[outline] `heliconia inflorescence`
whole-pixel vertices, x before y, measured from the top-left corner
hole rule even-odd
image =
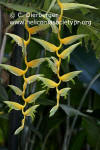
[[[87,8],[96,9],[95,7],[88,5],[81,4],[75,3],[63,3],[59,1],[61,0],[57,0],[57,4],[58,4],[61,11],[58,21],[59,21],[59,23],[58,30],[56,26],[51,25],[52,30],[56,29],[55,33],[57,33],[58,34],[59,46],[57,46],[44,40],[32,37],[32,35],[33,35],[48,28],[50,26],[48,25],[40,25],[29,28],[28,25],[28,21],[29,20],[25,19],[25,27],[29,34],[29,36],[28,40],[24,40],[24,39],[14,34],[9,33],[5,33],[9,36],[14,39],[16,43],[20,46],[21,46],[24,59],[26,67],[26,69],[24,70],[18,68],[13,66],[4,64],[0,64],[0,68],[1,67],[7,70],[13,74],[17,76],[22,76],[24,80],[23,86],[23,90],[22,90],[17,87],[13,85],[9,85],[9,86],[16,94],[17,95],[22,96],[24,103],[23,105],[16,102],[6,101],[4,102],[9,106],[10,110],[14,109],[15,110],[21,110],[23,117],[21,126],[15,131],[15,134],[18,134],[24,127],[26,117],[28,116],[32,117],[32,121],[34,118],[36,110],[39,105],[36,105],[35,102],[38,97],[45,92],[45,90],[39,91],[30,95],[31,96],[25,97],[25,95],[26,89],[28,84],[30,84],[36,81],[36,80],[40,80],[46,87],[51,88],[55,88],[56,90],[56,94],[57,104],[52,108],[50,112],[50,116],[53,116],[59,107],[59,103],[60,99],[61,96],[66,97],[68,93],[71,88],[67,87],[62,89],[60,89],[60,84],[63,82],[73,81],[73,78],[77,76],[77,75],[81,73],[81,71],[75,71],[67,73],[61,76],[60,73],[60,68],[62,60],[70,57],[70,55],[75,49],[77,47],[81,44],[81,42],[74,44],[72,43],[74,43],[75,42],[81,38],[85,37],[86,35],[83,34],[79,35],[74,35],[67,37],[63,38],[62,39],[60,34],[61,30],[61,24],[64,10],[67,10],[81,8]],[[49,57],[41,58],[36,59],[29,62],[27,60],[27,46],[30,42],[31,39],[38,43],[42,46],[48,51],[56,54],[57,57],[52,57],[54,56]],[[29,68],[33,68],[37,67],[42,63],[45,61],[47,61],[50,67],[55,74],[56,74],[59,81],[58,83],[50,79],[44,77],[43,75],[39,74],[26,77],[26,74]],[[61,50],[63,44],[65,45],[73,44],[70,46],[61,52],[60,53],[60,48]],[[29,108],[27,110],[25,109],[28,104],[28,103],[32,103],[33,105]],[[55,1],[53,2],[49,9],[51,9],[51,7]]]

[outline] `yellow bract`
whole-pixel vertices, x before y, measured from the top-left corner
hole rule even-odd
[[[17,135],[18,134],[23,130],[24,126],[23,125],[21,126],[16,130],[14,134]]]
[[[36,38],[30,38],[35,41],[45,48],[47,50],[51,52],[56,52],[57,51],[59,47],[56,46],[46,41]]]
[[[56,62],[52,62],[49,58],[46,58],[47,62],[48,60],[49,66],[56,75],[57,73],[57,60]]]
[[[49,116],[51,117],[55,114],[59,107],[60,106],[56,105],[50,110],[50,115]]]
[[[9,85],[9,86],[16,94],[17,95],[21,96],[22,95],[22,91],[17,87],[13,85]]]
[[[73,72],[72,72],[65,74],[59,78],[64,82],[66,82],[71,80],[83,71],[75,71]]]
[[[17,76],[21,76],[24,75],[25,72],[22,70],[16,67],[9,65],[4,64],[0,64],[0,68],[1,67],[7,70],[13,74]]]
[[[19,46],[23,47],[23,42],[25,42],[25,40],[17,35],[9,33],[7,33],[5,34],[13,38]]]
[[[26,77],[27,84],[30,84],[36,81],[37,80],[39,79],[37,78],[44,76],[42,75],[39,74],[31,76],[27,78]]]
[[[81,42],[78,42],[80,43],[74,44],[68,48],[63,51],[60,55],[61,58],[64,59],[70,55],[75,49],[75,48],[81,44]]]
[[[32,122],[35,116],[34,114],[36,111],[36,110],[39,106],[40,105],[35,105],[26,110],[24,114],[26,115],[24,116],[30,116],[32,118]]]
[[[27,63],[28,67],[34,68],[39,66],[39,65],[45,61],[45,58],[39,58],[41,59],[36,59],[31,61]]]
[[[70,89],[71,91],[71,88],[64,88],[59,91],[60,96],[66,96],[68,93]]]
[[[57,83],[49,79],[43,77],[39,77],[39,81],[40,79],[44,84],[46,86],[50,88],[54,88],[57,87]]]
[[[43,24],[45,25],[40,25],[29,28],[27,28],[27,31],[31,34],[35,34],[41,31],[45,30],[50,26],[47,24]]]
[[[45,92],[45,90],[41,91],[40,91],[30,95],[29,97],[24,100],[28,103],[36,102],[35,101],[39,96]]]
[[[4,103],[6,103],[9,107],[10,109],[21,110],[22,110],[23,106],[23,105],[20,104],[15,102],[8,101],[4,101]]]
[[[27,41],[17,35],[9,33],[6,33],[6,35],[8,35],[13,38],[18,45],[22,47],[23,47],[23,43],[25,47],[29,44],[30,40],[30,33],[29,35],[29,39]]]
[[[30,84],[36,81],[37,80],[39,80],[43,82],[43,84],[49,88],[56,88],[57,96],[56,95],[57,100],[57,104],[50,110],[50,116],[53,116],[58,109],[59,108],[59,104],[60,96],[66,96],[70,88],[64,88],[60,90],[59,91],[59,87],[62,81],[65,82],[72,80],[73,80],[73,78],[77,76],[82,71],[78,71],[70,72],[61,76],[60,75],[60,68],[62,59],[64,59],[70,55],[71,53],[80,43],[74,44],[66,49],[60,54],[59,55],[59,50],[61,49],[63,44],[66,45],[71,44],[75,42],[81,38],[85,37],[86,35],[83,34],[79,35],[75,35],[61,39],[60,33],[61,31],[61,23],[63,15],[63,11],[66,10],[80,8],[87,8],[96,9],[95,7],[87,5],[75,3],[62,3],[60,0],[53,0],[47,12],[48,13],[54,5],[56,1],[57,1],[61,11],[60,15],[58,19],[60,23],[59,22],[58,28],[56,25],[40,25],[28,28],[28,21],[26,17],[25,20],[25,27],[28,32],[29,36],[28,40],[27,41],[20,37],[14,34],[9,33],[5,33],[8,35],[13,38],[18,45],[22,47],[22,50],[26,68],[25,70],[22,70],[16,67],[8,65],[0,64],[0,68],[1,67],[7,70],[17,76],[23,76],[24,81],[23,86],[23,91],[21,91],[18,87],[11,85],[8,86],[18,95],[23,97],[22,98],[24,102],[24,104],[22,105],[18,103],[9,101],[5,101],[5,103],[11,108],[9,109],[21,110],[21,111],[23,115],[22,124],[15,132],[15,134],[18,134],[24,127],[26,116],[31,116],[32,118],[33,119],[35,115],[36,109],[39,105],[34,105],[25,111],[25,109],[27,105],[27,103],[33,103],[39,96],[45,92],[45,90],[39,91],[35,93],[32,94],[26,98],[25,97],[25,93],[27,86],[27,84]],[[55,52],[55,53],[58,58],[53,57],[49,58],[41,58],[33,60],[29,62],[27,60],[27,46],[30,42],[30,38],[31,39],[38,43],[45,49],[50,52]],[[32,68],[38,67],[39,65],[45,61],[45,60],[48,61],[49,65],[52,70],[56,75],[58,78],[58,83],[47,78],[44,78],[43,75],[40,74],[34,75],[31,76],[26,78],[26,71],[27,73],[29,67]],[[31,38],[32,33],[33,34],[36,34],[37,32],[42,31],[48,28],[50,26],[51,26],[52,30],[54,33],[58,33],[58,37],[60,44],[61,45],[57,46],[51,43],[41,39],[35,38]],[[51,21],[46,15],[42,15],[42,17],[49,21]]]
[[[81,38],[85,37],[87,35],[83,34],[80,34],[82,35],[75,35],[71,36],[61,39],[60,40],[62,44],[66,45],[71,44],[80,39]]]
[[[39,105],[35,105],[25,111],[25,116],[31,116],[33,112],[35,112],[37,107],[39,107]]]

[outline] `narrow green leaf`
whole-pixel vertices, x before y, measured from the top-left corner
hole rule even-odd
[[[86,115],[82,113],[78,110],[63,104],[60,104],[60,106],[65,112],[68,116],[73,116],[78,115],[86,117]]]
[[[16,94],[17,95],[21,96],[22,95],[22,91],[17,87],[13,85],[8,85]]]
[[[0,64],[0,68],[1,67],[7,70],[13,74],[17,76],[22,76],[24,73],[24,71],[16,67],[9,65],[4,64]]]
[[[78,42],[80,43],[74,44],[68,48],[63,51],[60,55],[61,58],[64,59],[70,55],[75,49],[75,48],[81,44],[81,42]]]
[[[96,9],[98,9],[96,7],[88,5],[76,3],[62,3],[62,6],[63,10],[77,9],[82,8]]]
[[[47,50],[51,52],[56,52],[58,48],[58,47],[46,41],[36,38],[30,38],[35,41],[45,48]]]
[[[21,5],[20,5],[13,3],[9,3],[1,1],[0,0],[0,4],[7,7],[8,8],[18,11],[23,12],[35,12],[35,9],[33,7],[29,7]]]
[[[53,8],[56,2],[56,0],[52,0],[52,1],[48,10],[47,11],[48,14],[52,8],[52,6]]]

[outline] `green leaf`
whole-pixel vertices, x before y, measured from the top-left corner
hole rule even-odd
[[[96,7],[88,5],[76,3],[62,3],[62,6],[63,10],[77,9],[82,8],[96,9],[98,9]]]
[[[7,70],[13,74],[17,76],[22,76],[24,73],[24,71],[16,67],[9,65],[4,64],[0,64],[0,68],[1,67]]]
[[[14,134],[17,135],[18,134],[23,130],[24,126],[20,126],[15,132]]]
[[[16,3],[11,3],[3,2],[0,0],[0,4],[11,9],[22,12],[35,12],[34,8],[21,5],[15,4]]]
[[[63,51],[60,55],[61,58],[64,59],[70,55],[75,49],[75,48],[81,44],[81,42],[78,42],[80,43],[74,44],[68,48]]]
[[[15,102],[8,101],[4,101],[4,103],[8,105],[11,111],[12,109],[16,110],[22,110],[23,106],[23,105],[20,104]]]
[[[34,68],[37,67],[47,59],[43,58],[39,58],[41,59],[36,59],[31,61],[27,63],[28,67]]]
[[[32,119],[33,120],[35,116],[34,114],[36,111],[36,110],[39,106],[40,105],[35,105],[31,107],[25,111],[25,116],[30,116]]]
[[[49,13],[52,8],[52,6],[53,8],[56,2],[56,0],[52,0],[52,1],[49,8],[46,13]]]
[[[88,35],[85,34],[81,34],[79,35],[75,35],[64,38],[60,40],[62,44],[66,45],[71,44],[84,37]]]
[[[44,76],[41,74],[36,74],[38,75],[33,75],[27,78],[26,77],[27,84],[30,84],[36,81],[37,80],[39,79],[37,78]]]
[[[47,20],[50,25],[52,29],[52,32],[56,34],[58,33],[58,28],[54,23],[53,25],[52,20],[49,19],[46,15],[42,15],[42,17],[46,20]]]
[[[55,114],[59,107],[58,106],[57,104],[56,106],[55,106],[50,110],[50,114],[49,117],[51,117]]]
[[[25,99],[26,102],[30,103],[35,102],[36,99],[38,99],[38,97],[41,97],[39,96],[45,92],[45,90],[41,91],[40,91],[30,95],[30,96]]]
[[[57,85],[57,83],[49,79],[42,77],[37,78],[44,83],[44,85],[50,88],[55,88]]]
[[[71,146],[70,150],[81,150],[84,144],[86,137],[86,135],[83,129],[82,131],[81,131],[78,133],[77,134],[73,140]]]
[[[68,116],[73,116],[78,115],[86,117],[86,115],[82,113],[78,110],[63,104],[60,104],[60,106],[65,112]]]
[[[72,72],[65,74],[62,76],[61,75],[61,80],[64,82],[70,81],[71,80],[83,71],[75,71],[73,72]]]
[[[17,95],[21,96],[22,95],[22,91],[17,87],[13,85],[8,85],[16,94]]]
[[[46,15],[42,15],[42,17],[46,20],[47,20],[50,25],[52,29],[52,32],[56,34],[58,33],[58,28],[54,23],[53,25],[52,20],[49,19]]]
[[[58,49],[58,47],[46,41],[36,38],[30,38],[35,41],[45,48],[47,50],[51,52],[56,52]]]
[[[91,146],[92,148],[93,146],[93,149],[99,150],[100,148],[100,127],[98,124],[97,126],[97,121],[91,118],[92,119],[89,119],[83,118],[82,125],[83,129],[84,128],[88,142]]]

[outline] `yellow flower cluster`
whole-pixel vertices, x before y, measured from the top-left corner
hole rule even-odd
[[[26,67],[26,69],[24,70],[18,68],[13,66],[4,64],[0,64],[0,68],[1,67],[7,70],[13,74],[17,76],[22,76],[24,80],[23,86],[23,90],[22,90],[17,87],[13,85],[9,85],[9,86],[16,94],[17,95],[22,96],[24,103],[23,105],[16,102],[6,101],[4,102],[9,106],[10,110],[14,109],[15,110],[21,110],[23,115],[22,123],[20,127],[15,131],[15,134],[18,134],[24,127],[26,117],[28,116],[32,117],[33,120],[34,118],[34,114],[36,110],[36,108],[40,105],[35,105],[35,101],[39,96],[45,92],[45,90],[39,91],[30,95],[27,97],[25,97],[25,92],[28,84],[30,84],[36,81],[37,80],[39,80],[44,83],[43,84],[49,88],[54,88],[56,89],[57,97],[56,95],[57,100],[57,104],[52,108],[50,112],[50,116],[53,116],[59,107],[60,96],[61,97],[62,96],[66,97],[67,94],[70,89],[69,87],[61,89],[59,89],[61,82],[67,82],[71,80],[78,75],[81,71],[76,71],[67,73],[61,76],[60,73],[60,68],[62,60],[68,58],[75,48],[81,44],[80,42],[72,45],[70,47],[69,45],[84,37],[85,36],[84,34],[78,35],[74,35],[69,37],[61,38],[61,34],[60,36],[61,30],[61,23],[63,16],[64,9],[65,10],[74,9],[82,7],[96,9],[95,7],[87,5],[75,3],[63,3],[59,1],[61,0],[57,0],[57,4],[59,5],[61,11],[60,14],[58,21],[59,21],[58,31],[56,27],[56,30],[58,34],[59,46],[57,46],[53,44],[48,42],[41,39],[31,37],[31,35],[35,34],[40,31],[47,29],[50,26],[48,25],[40,25],[29,28],[28,25],[28,21],[29,20],[25,19],[25,27],[28,32],[29,36],[28,40],[27,41],[20,37],[14,34],[9,33],[5,33],[9,36],[14,39],[19,46],[21,46],[24,59]],[[30,38],[31,39],[38,43],[42,46],[48,51],[56,54],[56,57],[52,57],[52,55],[49,59],[48,57],[36,59],[29,62],[27,60],[27,46],[30,42]],[[58,84],[54,81],[50,79],[43,77],[43,75],[39,74],[38,75],[34,75],[27,77],[26,78],[26,74],[29,68],[33,68],[38,67],[42,62],[46,61],[48,62],[50,67],[52,70],[57,76],[59,80]],[[69,46],[67,49],[63,50],[63,52],[60,52],[61,49],[63,44]],[[25,109],[28,103],[33,103],[33,105],[29,108],[27,110]],[[52,31],[54,28],[55,27],[51,25]]]

